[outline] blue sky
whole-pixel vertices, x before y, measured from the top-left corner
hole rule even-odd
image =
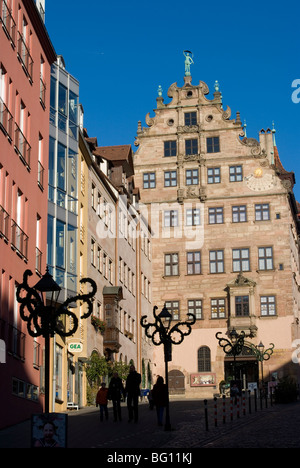
[[[191,66],[192,84],[198,84],[201,79],[209,86],[211,99],[215,80],[219,81],[224,107],[230,106],[233,119],[239,110],[242,121],[247,120],[247,136],[257,138],[261,129],[271,128],[274,120],[276,132],[276,140],[281,160],[286,170],[294,170],[296,177],[295,196],[300,202],[300,103],[293,102],[292,95],[299,101],[300,95],[299,29],[300,5],[298,1],[274,2],[214,1],[210,3],[192,0],[186,2],[174,0],[170,2],[153,0],[145,2],[137,1],[78,1],[46,0],[46,26],[56,52],[64,57],[66,68],[80,83],[80,101],[84,109],[84,124],[90,136],[96,136],[100,146],[127,144],[134,146],[138,120],[145,126],[145,114],[154,115],[158,86],[162,85],[165,102],[169,102],[167,91],[172,82],[183,86],[184,66],[183,50],[192,50],[195,64]]]

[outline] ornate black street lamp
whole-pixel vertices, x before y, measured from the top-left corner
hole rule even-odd
[[[45,339],[45,413],[49,413],[49,393],[50,337],[53,337],[55,333],[63,337],[71,336],[75,333],[78,327],[78,318],[75,313],[69,310],[70,304],[79,301],[87,303],[88,309],[80,318],[86,318],[90,316],[93,310],[92,299],[97,289],[96,284],[91,278],[82,278],[79,283],[88,283],[92,286],[92,291],[86,294],[80,294],[74,297],[70,297],[63,303],[58,305],[58,298],[61,288],[53,279],[47,268],[45,275],[41,278],[35,286],[31,287],[28,284],[28,277],[33,275],[30,270],[26,270],[23,275],[23,282],[17,287],[16,298],[20,304],[20,313],[21,319],[27,323],[27,329],[30,336],[34,337],[43,336]],[[51,298],[47,300],[45,293],[51,293]],[[70,320],[65,320],[65,326],[63,326],[63,318]]]
[[[243,330],[239,335],[234,328],[233,328],[229,334],[230,340],[226,338],[219,337],[219,335],[223,332],[217,332],[216,335],[215,335],[219,343],[226,355],[232,355],[234,360],[234,380],[236,380],[236,356],[240,354],[241,353],[244,346],[244,344],[245,334]]]
[[[261,342],[257,345],[251,345],[251,347],[257,359],[261,364],[261,386],[263,389],[263,361],[269,360],[272,354],[273,354],[274,344],[270,342],[270,347],[266,350],[262,342],[260,341]]]
[[[154,306],[153,311],[153,315],[156,321],[148,324],[146,315],[141,317],[141,325],[145,330],[146,336],[152,339],[153,344],[157,346],[163,344],[164,348],[165,374],[165,378],[167,389],[167,398],[166,415],[165,430],[170,432],[171,428],[169,410],[169,397],[168,374],[168,362],[172,360],[172,344],[178,345],[182,343],[184,337],[190,334],[192,330],[191,326],[195,323],[196,319],[195,315],[191,313],[187,314],[190,320],[185,322],[178,322],[170,329],[172,316],[164,304],[162,311],[157,315],[156,311],[158,306]]]

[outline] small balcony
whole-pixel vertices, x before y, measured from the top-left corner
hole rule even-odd
[[[9,215],[5,209],[0,205],[0,237],[2,237],[7,241],[8,241],[9,231]]]
[[[107,327],[105,330],[103,338],[103,346],[108,349],[112,352],[118,352],[121,346],[119,342],[119,329],[115,327]]]
[[[8,138],[11,142],[12,141],[13,133],[13,117],[11,113],[9,111],[3,100],[0,97],[0,127],[3,132]]]
[[[19,255],[23,258],[27,260],[28,258],[28,237],[25,233],[18,225],[14,220],[12,220],[11,231],[11,244],[12,248],[16,250]]]
[[[19,154],[20,158],[29,171],[30,169],[30,161],[31,147],[29,143],[26,138],[17,124],[15,124],[15,144],[14,144],[16,152]]]

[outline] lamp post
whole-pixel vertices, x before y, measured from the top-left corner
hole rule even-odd
[[[274,344],[270,342],[270,347],[266,350],[262,342],[260,341],[261,342],[257,345],[252,345],[251,347],[255,354],[257,359],[261,364],[261,386],[263,389],[263,361],[269,360],[272,354],[273,354]]]
[[[157,316],[157,306],[154,306],[153,311],[153,315],[156,320],[152,323],[148,323],[146,315],[142,316],[140,322],[142,327],[145,328],[145,333],[147,337],[152,339],[153,344],[157,346],[163,344],[164,348],[165,376],[167,391],[166,419],[165,426],[165,431],[171,431],[171,427],[169,409],[169,396],[168,373],[168,362],[172,361],[172,344],[179,345],[184,339],[184,337],[190,334],[192,330],[191,326],[195,323],[196,319],[195,315],[190,313],[186,314],[190,317],[190,320],[185,322],[178,322],[171,328],[172,315],[165,306]]]
[[[31,287],[28,284],[28,277],[33,275],[30,270],[26,270],[23,275],[23,281],[18,287],[16,293],[16,298],[20,304],[20,313],[21,319],[27,323],[27,329],[30,336],[34,337],[43,336],[45,339],[45,413],[49,413],[49,399],[50,343],[50,337],[53,337],[55,333],[63,337],[71,336],[75,333],[78,327],[78,318],[75,313],[70,311],[68,308],[70,304],[77,301],[86,302],[88,306],[87,312],[82,315],[81,318],[86,318],[90,316],[93,310],[92,299],[97,289],[96,284],[91,278],[82,278],[79,283],[89,283],[92,287],[92,291],[86,294],[81,294],[69,298],[64,302],[58,306],[58,299],[61,288],[53,279],[47,268],[45,273],[35,286]],[[62,317],[69,318],[69,323],[64,328],[61,322]],[[46,293],[51,293],[51,297],[47,302]]]
[[[216,335],[215,335],[219,343],[226,355],[233,355],[234,363],[234,380],[236,380],[236,356],[240,354],[242,351],[244,344],[245,334],[243,330],[239,335],[234,328],[233,328],[229,334],[230,340],[226,338],[218,337],[222,333],[217,331]]]

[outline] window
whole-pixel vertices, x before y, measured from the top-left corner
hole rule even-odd
[[[151,172],[152,173],[144,173],[143,176],[143,188],[146,189],[151,188],[155,188],[156,186],[156,180],[155,173]]]
[[[210,268],[210,273],[223,273],[224,271],[224,251],[222,250],[214,250],[209,252]]]
[[[58,142],[57,149],[57,171],[56,175],[57,193],[57,204],[62,207],[65,207],[66,184],[66,147],[59,143]]]
[[[226,303],[226,299],[224,298],[213,298],[215,299],[211,299],[211,318],[225,318],[226,316],[226,306],[225,308]]]
[[[164,211],[164,226],[167,227],[174,227],[178,226],[178,211],[176,210],[171,210],[167,211]]]
[[[201,272],[201,256],[200,251],[197,251],[193,252],[187,252],[187,274],[189,275],[200,274]]]
[[[179,274],[179,266],[178,259],[179,261],[178,254],[179,253],[168,253],[170,254],[165,254],[165,276],[175,276]]]
[[[172,320],[179,320],[179,301],[167,301],[165,304],[166,307],[171,314],[172,316]]]
[[[65,243],[65,224],[57,219],[56,226],[56,266],[60,268],[65,268],[65,247],[64,249]]]
[[[177,172],[176,170],[174,171],[165,171],[164,174],[164,186],[166,187],[170,187],[177,186]]]
[[[198,140],[196,139],[188,139],[190,140],[185,140],[185,154],[187,155],[191,155],[198,154]]]
[[[235,306],[236,316],[239,317],[245,316],[249,316],[249,296],[236,296],[235,299]]]
[[[188,300],[188,313],[194,314],[197,320],[198,319],[202,319],[202,300],[200,299],[194,299],[192,300]]]
[[[58,127],[61,131],[66,132],[67,112],[67,88],[60,83],[59,82],[58,99]]]
[[[186,212],[186,224],[187,226],[191,226],[200,225],[200,209],[187,209]]]
[[[272,270],[273,268],[273,248],[271,247],[260,247],[258,250],[258,254],[259,270]]]
[[[208,177],[208,182],[209,184],[220,183],[221,181],[220,172],[220,168],[218,167],[214,167],[216,168],[208,168],[208,173],[207,171]]]
[[[189,113],[185,113],[184,116],[185,126],[190,126],[197,125],[197,116],[196,112],[187,112]]]
[[[232,222],[236,223],[241,222],[247,222],[247,212],[246,205],[241,205],[239,206],[233,206],[232,209]]]
[[[249,250],[248,248],[244,248],[242,249],[233,249],[232,251],[233,265],[233,271],[235,272],[246,271],[250,271],[250,261]]]
[[[230,166],[229,169],[229,178],[230,182],[238,182],[243,180],[242,166],[238,165],[239,166]]]
[[[211,353],[209,347],[205,346],[201,346],[198,350],[198,372],[211,372]]]
[[[78,96],[70,90],[69,93],[69,134],[75,139],[77,139],[78,121]]]
[[[261,296],[260,301],[260,306],[261,316],[272,316],[276,315],[276,305],[275,296]]]
[[[190,169],[186,170],[186,185],[198,185],[199,181],[198,169]]]
[[[209,224],[221,224],[224,222],[223,219],[223,207],[217,207],[215,208],[209,208],[208,212],[209,218]]]
[[[172,156],[176,156],[177,152],[177,144],[176,140],[171,140],[173,141],[165,141],[164,144],[164,156],[167,157]]]
[[[269,220],[270,218],[270,213],[269,204],[256,204],[255,207],[255,219],[256,221],[260,221]]]
[[[207,139],[207,151],[208,153],[212,153],[219,152],[220,151],[219,138],[220,137],[210,137],[208,138]]]

